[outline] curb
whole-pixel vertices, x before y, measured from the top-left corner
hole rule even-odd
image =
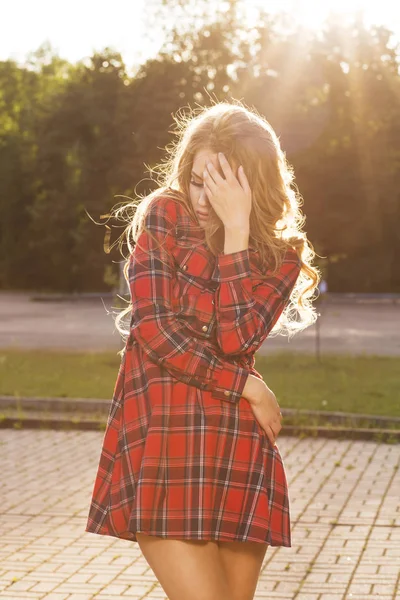
[[[361,428],[372,427],[376,427],[380,429],[392,428],[400,430],[400,417],[394,417],[357,413],[353,413],[299,409],[282,408],[283,417],[287,417],[287,421],[294,419],[301,422],[307,419],[317,420],[323,422],[346,425],[352,428],[357,427]]]
[[[77,417],[70,417],[63,414],[44,415],[34,416],[30,415],[10,416],[3,417],[0,421],[0,429],[32,429],[66,431],[96,431],[104,433],[107,424],[107,420],[103,415],[97,419]],[[289,425],[283,426],[279,435],[304,438],[319,438],[365,440],[370,440],[376,442],[395,444],[400,444],[400,430],[372,428],[361,428],[339,427],[324,426],[320,425],[314,426]]]
[[[21,429],[88,430],[102,431],[106,427],[111,401],[107,399],[77,398],[40,398],[4,396],[0,396],[0,429],[10,428]],[[315,437],[357,439],[369,439],[391,443],[400,443],[400,418],[352,413],[282,408],[283,420],[280,435],[285,435],[301,437]]]
[[[393,304],[395,305],[400,304],[400,293],[382,292],[324,292],[319,295],[317,301],[327,304],[354,303]],[[73,292],[69,293],[61,292],[40,292],[28,291],[25,293],[30,295],[30,300],[34,302],[49,302],[58,301],[63,302],[74,301],[91,300],[104,298],[113,300],[117,294],[123,294],[130,295],[126,292],[121,292],[117,289],[113,291],[95,292]]]
[[[73,418],[62,416],[64,415],[26,416],[10,416],[0,419],[0,429],[25,429],[54,430],[61,430],[66,431],[70,430],[91,431],[104,431],[108,420],[99,418],[98,420],[93,419]]]
[[[32,302],[74,302],[79,301],[79,302],[87,300],[89,301],[101,299],[105,299],[113,301],[117,295],[108,291],[103,293],[81,293],[69,294],[55,293],[51,294],[39,293],[31,295],[29,299]]]
[[[0,410],[9,409],[18,409],[30,411],[47,410],[57,412],[68,412],[97,413],[108,414],[109,409],[111,404],[111,400],[107,399],[79,398],[57,397],[50,397],[46,398],[40,397],[24,397],[4,396],[0,396]]]
[[[20,397],[0,395],[0,410],[13,409],[32,411],[49,411],[78,414],[76,413],[90,414],[94,413],[108,415],[111,404],[111,399],[81,398],[55,397],[42,398],[44,397]],[[295,418],[297,422],[307,419],[316,419],[334,424],[345,424],[352,427],[359,426],[374,426],[380,429],[393,428],[400,430],[400,417],[391,417],[376,415],[355,413],[324,411],[302,409],[282,408],[283,417],[290,421]]]
[[[314,426],[291,425],[287,426],[283,425],[279,435],[284,435],[300,437],[316,437],[349,439],[360,440],[371,440],[376,442],[395,443],[400,443],[400,430],[391,429],[369,428],[333,427],[320,425]]]

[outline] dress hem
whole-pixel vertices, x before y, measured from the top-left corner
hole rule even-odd
[[[278,547],[292,547],[292,543],[286,543],[282,540],[281,542],[274,540],[269,541],[258,538],[229,536],[225,534],[217,535],[203,535],[200,537],[188,536],[176,534],[170,534],[164,535],[159,532],[157,532],[150,530],[137,530],[137,533],[142,533],[162,538],[163,539],[171,539],[193,541],[219,541],[224,542],[233,541],[244,542],[248,541],[266,544],[269,546]],[[126,536],[122,535],[118,535],[109,531],[97,530],[87,527],[84,532],[113,537],[127,541],[138,543],[136,536],[136,532],[127,532]]]

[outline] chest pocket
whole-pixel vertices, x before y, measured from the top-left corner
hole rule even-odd
[[[173,250],[173,256],[176,267],[176,276],[179,283],[179,288],[181,293],[199,294],[215,285],[211,280],[215,258],[207,249],[206,245],[199,242],[199,239],[187,233],[177,236],[176,243]]]
[[[178,240],[173,250],[173,256],[176,266],[176,276],[173,288],[173,292],[177,318],[181,319],[194,336],[203,339],[211,339],[215,333],[215,323],[214,300],[215,282],[211,280],[214,262],[214,257],[198,239],[192,239],[188,235]]]

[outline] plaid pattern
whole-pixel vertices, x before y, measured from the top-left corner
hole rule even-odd
[[[288,250],[278,273],[263,281],[252,274],[250,255],[250,250],[246,250],[219,256],[212,278],[219,283],[216,293],[218,309],[216,313],[217,321],[217,339],[220,350],[226,355],[235,354],[254,354],[262,344],[278,320],[289,300],[291,293],[300,271],[300,263],[297,253],[293,250]]]
[[[254,367],[254,354],[277,321],[293,289],[300,267],[294,249],[285,259],[279,273],[265,282],[260,281],[256,253],[250,249],[214,257],[206,248],[203,231],[194,229],[192,218],[182,205],[169,198],[157,198],[147,215],[145,225],[154,237],[143,231],[131,257],[128,273],[133,306],[129,336],[118,373],[103,442],[85,531],[135,541],[137,531],[166,538],[263,542],[275,546],[291,546],[288,488],[282,459],[278,447],[272,447],[266,434],[255,418],[248,402],[241,394],[249,373],[261,377]]]

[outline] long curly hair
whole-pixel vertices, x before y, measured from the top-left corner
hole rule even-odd
[[[321,278],[320,270],[311,264],[316,256],[313,247],[302,230],[305,220],[300,208],[303,201],[294,182],[293,170],[280,146],[279,139],[267,120],[238,101],[214,103],[211,107],[191,108],[188,114],[177,112],[175,118],[177,139],[166,146],[167,158],[149,172],[157,175],[157,189],[136,201],[132,199],[113,208],[110,214],[127,225],[117,242],[126,261],[123,272],[128,283],[129,256],[125,258],[122,247],[125,242],[131,255],[141,234],[145,229],[144,222],[148,209],[160,196],[172,198],[184,205],[193,218],[194,228],[197,219],[191,203],[189,189],[194,158],[199,151],[207,150],[211,153],[223,152],[234,172],[242,164],[252,191],[252,203],[250,222],[249,246],[257,250],[262,270],[267,269],[266,279],[279,269],[288,246],[295,249],[301,262],[301,269],[289,301],[269,337],[281,334],[290,337],[314,323],[319,315],[312,303],[315,291]],[[204,226],[205,240],[210,252],[215,255],[223,251],[224,237],[224,225],[211,206],[209,216]],[[116,326],[124,341],[129,336],[129,329],[123,319],[131,314],[132,302],[119,312],[115,319]]]

